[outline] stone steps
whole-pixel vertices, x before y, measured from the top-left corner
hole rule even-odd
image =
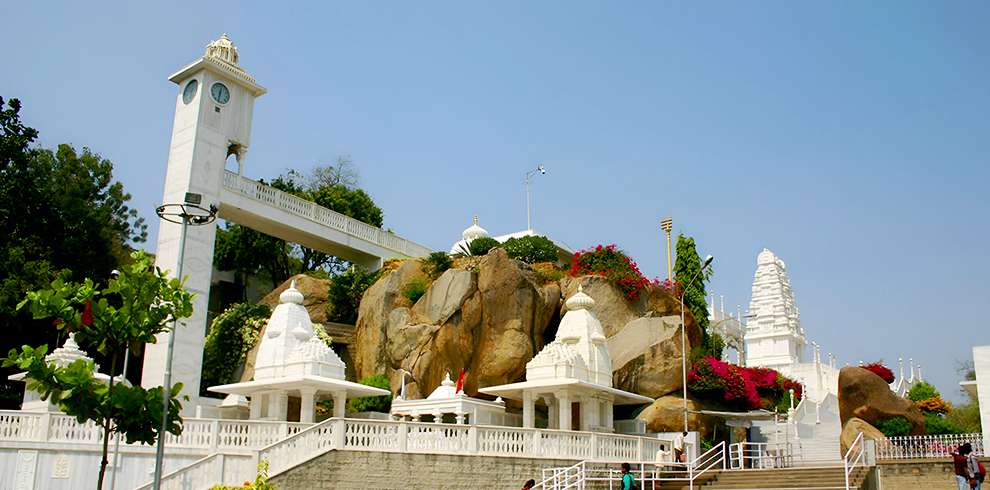
[[[727,470],[718,473],[701,488],[716,490],[775,490],[779,489],[798,490],[846,489],[844,467],[806,467],[796,468],[765,470]],[[859,489],[863,484],[869,472],[869,468],[857,468],[851,476],[850,484],[851,488]]]

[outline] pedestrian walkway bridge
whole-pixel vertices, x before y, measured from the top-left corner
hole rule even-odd
[[[432,250],[373,226],[364,223],[230,171],[225,171],[220,196],[221,204],[218,217],[315,250],[332,255],[357,264],[370,270],[376,270],[381,267],[382,261],[391,258],[426,257]]]

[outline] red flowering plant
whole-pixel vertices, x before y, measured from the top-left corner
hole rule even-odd
[[[680,282],[672,282],[669,278],[661,281],[658,278],[654,278],[653,283],[669,294],[670,294],[676,298],[679,298],[682,292],[683,286]]]
[[[890,369],[883,365],[882,366],[882,360],[880,361],[871,363],[860,367],[876,374],[889,384],[895,381],[895,377],[893,373]]]
[[[638,299],[638,294],[650,281],[643,276],[635,262],[623,251],[618,249],[616,244],[605,246],[599,245],[591,250],[580,250],[571,261],[573,263],[570,274],[573,278],[584,275],[600,275],[616,282],[629,299]]]
[[[802,395],[800,384],[793,381],[770,369],[758,368],[745,368],[709,357],[693,359],[691,370],[688,374],[688,388],[699,397],[718,402],[730,408],[741,410],[749,410],[762,408],[772,410],[780,404],[790,389],[794,389],[796,399],[800,399]]]

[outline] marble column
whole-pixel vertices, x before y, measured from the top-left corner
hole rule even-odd
[[[317,390],[314,388],[305,388],[300,389],[301,397],[301,401],[300,422],[305,423],[313,423],[315,420],[315,407],[316,401],[315,399]]]
[[[535,408],[534,404],[533,393],[527,390],[523,394],[523,428],[535,428]]]

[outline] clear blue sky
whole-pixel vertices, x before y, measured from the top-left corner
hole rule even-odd
[[[786,262],[807,337],[838,357],[840,364],[883,360],[897,372],[897,359],[913,357],[946,398],[958,399],[954,361],[972,358],[970,346],[988,344],[990,265],[987,252],[990,168],[990,4],[983,2],[565,2],[339,2],[284,7],[264,2],[168,2],[17,2],[4,5],[0,96],[21,98],[23,121],[39,130],[41,146],[86,145],[115,163],[115,175],[134,196],[132,203],[151,223],[151,249],[158,231],[153,209],[161,200],[177,88],[166,77],[202,55],[206,44],[226,32],[240,50],[240,65],[270,91],[257,101],[245,175],[269,180],[289,168],[304,172],[339,155],[350,155],[361,171],[361,183],[385,211],[385,227],[433,249],[448,249],[475,215],[493,236],[525,229],[526,222],[525,174],[542,164],[548,171],[532,181],[532,227],[576,248],[615,243],[631,254],[648,276],[665,276],[666,262],[660,219],[672,215],[675,229],[695,238],[701,255],[715,254],[713,288],[731,310],[748,305],[757,255],[766,246]]]

